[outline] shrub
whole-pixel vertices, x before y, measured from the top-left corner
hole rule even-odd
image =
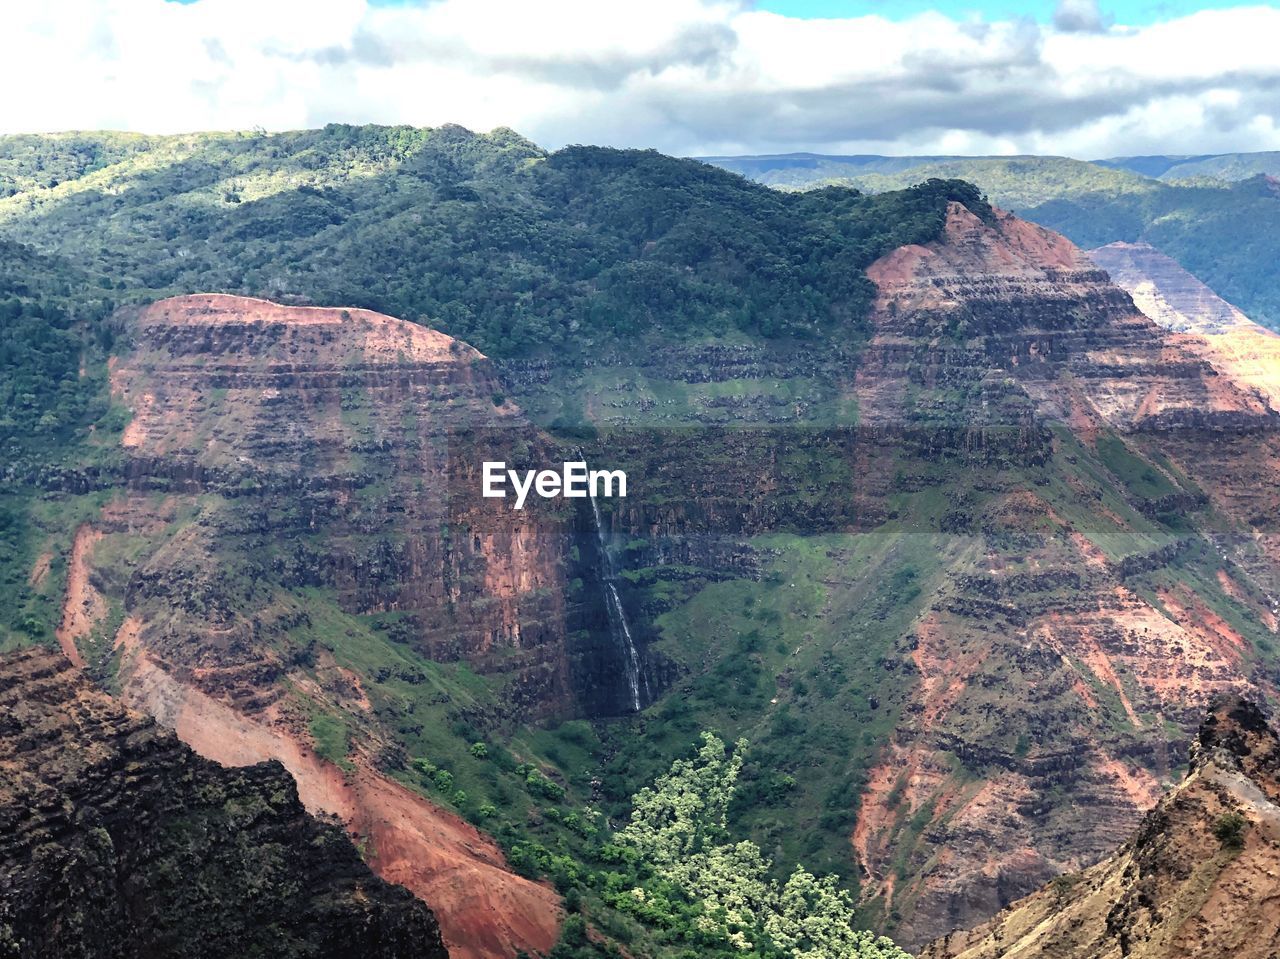
[[[1231,812],[1220,815],[1213,824],[1213,833],[1224,848],[1238,849],[1244,845],[1244,835],[1248,822],[1240,813]]]

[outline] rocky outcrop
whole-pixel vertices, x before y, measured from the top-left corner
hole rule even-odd
[[[1274,959],[1280,939],[1280,740],[1255,705],[1237,698],[1218,702],[1198,732],[1187,777],[1146,816],[1132,838],[1114,856],[1082,872],[1060,877],[974,930],[952,933],[934,942],[920,954],[920,959],[1165,959],[1189,956],[1205,959]]]
[[[142,641],[176,673],[223,695],[257,697],[262,673],[282,670],[278,657],[261,635],[268,595],[219,566],[220,555],[255,564],[253,578],[287,590],[322,588],[335,592],[344,609],[359,615],[394,611],[409,622],[413,645],[434,661],[465,661],[482,672],[501,672],[510,682],[506,700],[531,713],[571,710],[572,691],[566,647],[566,522],[532,504],[522,512],[480,496],[482,460],[540,461],[552,455],[508,402],[483,355],[441,333],[366,311],[291,307],[238,297],[203,295],[164,300],[143,309],[129,324],[133,347],[113,365],[114,397],[134,412],[123,439],[128,456],[125,481],[132,500],[121,511],[146,513],[146,499],[168,494],[208,505],[200,521],[184,529],[181,542],[155,552],[128,584],[128,606],[147,622]],[[167,619],[173,611],[189,613],[179,623],[153,629],[148,609]],[[233,690],[236,669],[248,678],[242,691]]]
[[[229,767],[243,767],[267,761],[279,762],[295,779],[299,796],[308,810],[342,824],[359,841],[371,867],[380,877],[403,886],[433,905],[452,956],[468,959],[510,955],[520,948],[547,949],[556,939],[560,916],[559,899],[552,889],[511,873],[497,844],[458,816],[435,805],[375,767],[368,747],[345,770],[315,753],[306,734],[279,704],[251,717],[167,674],[137,643],[137,622],[126,620],[120,638],[122,696],[131,705],[153,716],[201,755]]]
[[[1172,339],[1182,347],[1206,360],[1223,376],[1264,398],[1274,408],[1280,408],[1280,335],[1257,324],[1168,257],[1144,243],[1133,244],[1120,242],[1091,251],[1089,257],[1108,272],[1115,283],[1129,292],[1138,308],[1158,325],[1179,335]]]
[[[1280,409],[1280,335],[1256,324],[1173,261],[1146,244],[1115,243],[1090,252],[1091,259],[1108,270],[1114,280],[1132,294],[1137,305],[1156,323],[1173,332],[1168,341],[1204,361],[1222,378],[1273,410]],[[1271,596],[1280,595],[1280,558],[1273,518],[1278,504],[1272,495],[1280,450],[1274,430],[1231,435],[1222,432],[1210,437],[1184,431],[1167,434],[1161,446],[1199,483],[1223,512],[1235,517],[1253,532],[1215,536],[1218,550],[1246,569],[1249,576]],[[1277,603],[1269,597],[1263,615],[1274,623]]]
[[[231,770],[197,756],[170,732],[94,688],[60,653],[34,649],[0,658],[0,947],[5,956],[98,959],[172,957],[221,959],[248,955],[443,959],[447,955],[432,911],[405,890],[374,877],[340,827],[316,820],[305,811],[290,775],[275,761]]]
[[[851,845],[864,871],[863,897],[879,903],[896,938],[910,947],[981,920],[1054,876],[1093,863],[1119,844],[1158,797],[1185,755],[1178,730],[1192,730],[1204,706],[1218,694],[1274,695],[1276,681],[1256,657],[1270,632],[1265,582],[1184,529],[1211,508],[1242,519],[1248,512],[1209,491],[1227,487],[1258,490],[1242,473],[1259,469],[1276,436],[1277,418],[1266,398],[1222,373],[1209,359],[1141,314],[1124,292],[1067,240],[998,211],[987,221],[956,205],[939,243],[898,249],[870,268],[881,290],[872,319],[875,333],[856,378],[860,412],[874,423],[947,423],[980,434],[1036,436],[1043,452],[997,478],[973,469],[941,481],[956,506],[949,528],[959,534],[950,575],[897,648],[918,684],[861,798]],[[1245,583],[1233,596],[1172,569],[1202,566],[1220,582]]]

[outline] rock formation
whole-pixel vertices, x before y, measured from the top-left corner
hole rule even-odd
[[[446,959],[439,928],[430,909],[406,891],[374,877],[342,830],[306,813],[290,775],[276,762],[229,770],[197,756],[171,733],[98,690],[58,652],[28,648],[0,658],[0,954],[28,959],[108,959],[266,955],[282,957],[368,957],[372,959]]]
[[[1186,778],[1145,817],[1133,837],[1115,855],[1082,872],[1062,876],[971,931],[953,933],[934,942],[920,954],[920,959],[1163,959],[1192,956],[1202,959],[1275,959],[1280,942],[1280,740],[1254,705],[1237,698],[1218,703],[1200,729]]]
[[[829,741],[839,744],[863,715],[887,733],[838,787],[805,798],[803,827],[846,831],[869,914],[908,946],[984,919],[1057,874],[1087,866],[1115,848],[1173,780],[1204,704],[1220,693],[1272,698],[1280,548],[1277,416],[1268,395],[1227,372],[1196,335],[1163,331],[1071,243],[1016,218],[952,204],[941,240],[890,252],[869,270],[880,291],[867,330],[830,350],[692,345],[645,356],[641,372],[592,367],[581,403],[611,457],[637,480],[629,499],[601,509],[601,539],[626,561],[615,581],[641,649],[664,629],[658,618],[727,578],[751,600],[778,585],[767,533],[833,537],[819,549],[828,568],[800,631],[752,650],[743,665],[743,702],[766,686],[756,737],[785,736],[784,708],[804,717],[822,696],[839,705]],[[553,452],[507,396],[542,402],[558,371],[533,363],[497,374],[485,358],[437,333],[364,311],[315,310],[209,295],[162,301],[135,315],[112,377],[117,400],[133,410],[120,477],[76,476],[116,490],[81,533],[61,640],[135,706],[158,717],[204,754],[234,765],[278,757],[294,774],[307,807],[336,813],[366,845],[372,868],[433,903],[452,953],[477,959],[550,948],[561,914],[552,889],[510,874],[496,845],[404,784],[430,723],[513,730],[523,721],[611,711],[624,672],[601,646],[603,607],[583,599],[601,569],[590,517],[539,504],[523,513],[475,497],[477,464],[487,457],[530,466]],[[672,680],[715,683],[716,648],[670,669],[646,656],[655,689]],[[893,547],[876,554],[882,542],[924,541],[937,574],[912,588]],[[849,699],[854,670],[877,677],[874,695]],[[347,732],[322,744],[316,717]],[[791,668],[803,656],[814,663],[803,684]],[[706,630],[725,620],[711,600]]]
[[[369,675],[417,694],[443,681],[434,664],[454,665],[490,678],[506,711],[504,721],[580,711],[574,686],[611,691],[593,672],[609,666],[570,646],[573,516],[533,503],[521,511],[480,495],[480,464],[488,458],[540,465],[553,453],[506,399],[485,357],[441,333],[366,311],[291,307],[238,297],[202,295],[159,301],[127,318],[129,341],[110,371],[114,398],[131,411],[118,478],[101,478],[111,494],[105,508],[79,531],[61,641],[93,674],[118,687],[125,702],[170,726],[202,755],[232,766],[277,759],[293,774],[308,810],[338,816],[363,845],[375,873],[409,888],[436,908],[451,955],[479,959],[550,948],[557,936],[560,908],[554,890],[510,873],[498,846],[457,815],[430,802],[404,784],[408,757],[394,730],[413,724],[407,694],[368,693]],[[447,690],[428,698],[463,716]],[[337,730],[334,746],[320,743],[316,729]]]
[[[395,611],[408,621],[414,647],[434,661],[464,660],[482,672],[499,671],[511,678],[506,700],[532,712],[567,709],[572,697],[564,639],[565,575],[560,523],[532,505],[522,512],[480,496],[479,464],[484,458],[513,459],[516,445],[540,442],[503,395],[485,357],[460,342],[427,328],[365,311],[290,307],[238,297],[206,295],[160,301],[142,310],[130,324],[133,346],[112,369],[113,395],[134,412],[124,438],[130,501],[118,509],[152,514],[142,498],[215,496],[222,504],[186,531],[181,547],[159,551],[130,582],[130,608],[194,613],[217,628],[144,630],[143,644],[162,659],[167,642],[182,645],[171,665],[205,689],[236,697],[261,697],[263,673],[280,671],[279,655],[254,635],[272,598],[254,589],[253,578],[287,588],[321,587],[335,591],[343,608],[358,615]],[[244,579],[217,567],[219,553],[253,557],[263,567]]]
[[[1156,800],[1181,760],[1178,729],[1193,729],[1204,704],[1218,694],[1275,695],[1275,681],[1253,651],[1276,626],[1267,588],[1271,564],[1233,538],[1231,548],[1177,532],[1187,521],[1235,529],[1251,515],[1241,504],[1214,500],[1222,515],[1207,521],[1207,486],[1218,487],[1224,449],[1234,456],[1228,470],[1258,469],[1257,448],[1275,443],[1277,419],[1265,397],[1221,374],[1207,358],[1160,329],[1068,241],[997,210],[989,222],[954,207],[942,242],[894,251],[869,270],[880,287],[872,339],[857,378],[860,411],[874,422],[933,425],[969,448],[1003,448],[1013,468],[997,476],[972,467],[944,480],[953,508],[948,579],[898,646],[918,685],[861,800],[852,846],[865,871],[864,895],[880,900],[900,941],[911,946],[977,921],[1057,874],[1093,862],[1117,846]],[[1171,569],[1204,564],[1204,581]],[[1235,489],[1258,488],[1235,475]]]
[[[1138,308],[1160,326],[1171,331],[1218,334],[1251,322],[1242,312],[1219,296],[1175,261],[1146,243],[1115,242],[1088,252],[1088,257],[1108,273],[1112,281],[1130,294]]]
[[[903,246],[873,264],[867,273],[880,289],[873,317],[875,334],[859,369],[859,407],[865,421],[934,421],[979,430],[1025,425],[1031,415],[1079,428],[1091,422],[1123,430],[1220,425],[1268,415],[1267,406],[1228,382],[1220,382],[1207,363],[1170,341],[1101,270],[1064,237],[996,209],[988,223],[959,204],[952,203],[943,240],[925,247]]]
[[[1131,294],[1136,305],[1157,324],[1180,335],[1173,337],[1181,346],[1207,360],[1214,368],[1237,384],[1257,392],[1274,408],[1280,408],[1280,335],[1257,324],[1172,260],[1146,244],[1114,243],[1089,252],[1090,258],[1109,273],[1113,280]]]

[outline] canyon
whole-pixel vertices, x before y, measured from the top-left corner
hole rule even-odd
[[[595,440],[632,475],[634,489],[588,528],[561,504],[532,498],[519,513],[479,494],[483,461],[539,463],[557,444],[521,417],[521,386],[474,351],[432,330],[356,310],[291,307],[211,294],[160,301],[128,317],[133,347],[112,363],[112,394],[134,412],[123,437],[126,483],[79,537],[81,560],[121,605],[112,629],[79,628],[76,652],[119,682],[124,701],[158,717],[209,757],[236,764],[277,757],[295,774],[308,807],[338,814],[368,845],[370,864],[436,906],[453,953],[481,957],[554,942],[559,912],[555,892],[505,871],[502,853],[470,825],[405,787],[405,728],[384,702],[406,664],[462,663],[498,684],[471,709],[512,708],[527,721],[610,711],[576,693],[605,668],[632,709],[699,670],[660,617],[768,560],[756,540],[776,530],[875,538],[896,510],[910,536],[929,535],[941,560],[930,590],[908,604],[900,633],[879,630],[897,718],[868,770],[848,837],[864,900],[908,946],[983,919],[1060,872],[1097,860],[1119,844],[1178,772],[1182,737],[1217,693],[1276,694],[1264,647],[1277,625],[1268,598],[1275,566],[1234,496],[1253,485],[1223,483],[1222,449],[1275,441],[1277,419],[1266,395],[1235,380],[1196,333],[1166,333],[1067,240],[997,210],[982,215],[953,202],[939,241],[896,249],[867,270],[877,289],[869,338],[854,369],[829,375],[857,406],[857,424],[710,433],[705,427],[645,427],[632,417]],[[780,457],[790,442],[849,471],[796,511],[804,464]],[[933,528],[910,500],[890,506],[902,475],[921,498],[944,489],[952,505]],[[603,585],[609,631],[576,648],[589,603],[584,579]],[[347,731],[341,753],[319,756],[314,717],[336,716]],[[88,594],[68,599],[69,622],[111,605]],[[398,651],[385,666],[351,657],[370,641]],[[630,541],[625,580],[612,571],[614,540]],[[1190,534],[1172,515],[1190,516],[1206,535]],[[686,599],[653,600],[672,581]],[[746,566],[718,565],[727,548]],[[846,589],[878,588],[855,574]],[[742,450],[720,469],[726,443]],[[837,615],[834,595],[818,619]]]
[[[615,863],[597,860],[589,838],[626,821],[632,796],[709,728],[750,742],[729,824],[784,868],[831,872],[858,898],[865,922],[911,948],[989,919],[1020,897],[1108,856],[1182,775],[1198,723],[1215,697],[1241,694],[1269,709],[1279,701],[1280,457],[1273,339],[1147,250],[1119,249],[1115,279],[1070,242],[946,183],[885,201],[840,191],[784,199],[723,174],[645,154],[584,150],[549,157],[505,134],[480,137],[450,129],[391,180],[422,201],[395,224],[458,215],[412,234],[472,245],[455,263],[492,298],[430,311],[308,305],[353,302],[288,259],[278,301],[194,291],[118,308],[110,320],[109,415],[97,421],[77,461],[12,465],[35,492],[20,581],[58,607],[46,636],[89,676],[207,757],[239,769],[275,759],[291,773],[307,809],[337,817],[381,878],[403,885],[434,909],[451,955],[479,959],[550,950],[571,907],[584,908],[597,936],[637,932],[594,898]],[[598,500],[484,497],[483,463],[503,462],[520,474],[569,460],[626,472],[627,497]],[[591,268],[548,280],[549,261],[485,247],[510,209],[543,226]],[[284,192],[222,212],[225,230],[266,230],[257,216],[347,202],[365,230],[370,196]],[[75,226],[76,203],[133,203],[127,192],[42,207],[41,237],[95,244]],[[746,211],[787,241],[755,261],[737,248]],[[182,257],[183,289],[240,288],[217,263]],[[779,291],[808,283],[813,300],[763,301],[753,283],[777,266]],[[475,249],[485,264],[515,264],[522,293],[476,280]],[[441,330],[470,329],[504,347],[493,359]],[[226,262],[248,271],[258,255],[234,232]],[[526,348],[503,318],[513,311],[546,342]],[[146,208],[162,223],[177,222],[164,204]],[[371,263],[398,244],[369,243]],[[399,288],[386,302],[419,303]]]

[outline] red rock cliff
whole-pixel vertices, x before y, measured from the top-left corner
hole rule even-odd
[[[907,669],[917,676],[914,695],[863,795],[851,843],[865,871],[864,894],[884,907],[900,940],[911,946],[980,920],[1062,871],[1093,862],[1118,845],[1171,780],[1181,740],[1212,696],[1237,690],[1263,699],[1276,689],[1257,652],[1277,626],[1267,598],[1272,551],[1177,532],[1180,523],[1225,528],[1253,521],[1223,488],[1258,489],[1243,473],[1273,470],[1276,418],[1266,399],[1139,313],[1128,296],[1066,239],[998,211],[987,221],[954,204],[940,242],[896,250],[870,267],[880,292],[873,317],[874,336],[856,376],[860,410],[868,422],[930,425],[967,434],[970,448],[1013,434],[1042,449],[1045,466],[971,479],[982,485],[980,510],[966,508],[965,483],[953,483],[947,580],[898,646]],[[1173,570],[1184,558],[1205,566],[1203,581]]]
[[[574,710],[566,641],[565,520],[551,511],[480,498],[480,464],[483,459],[538,460],[543,442],[502,395],[485,356],[444,334],[368,311],[283,306],[259,300],[211,294],[166,299],[141,310],[127,321],[130,347],[112,366],[113,395],[134,414],[124,434],[126,480],[99,516],[79,531],[61,640],[92,669],[118,681],[126,701],[158,718],[204,755],[234,766],[277,758],[291,771],[307,808],[338,815],[361,841],[376,872],[409,888],[435,907],[451,955],[480,959],[548,949],[556,940],[560,911],[555,891],[511,874],[498,847],[467,823],[402,785],[407,760],[394,730],[413,721],[402,698],[370,700],[360,675],[421,688],[431,663],[460,663],[491,681],[510,715],[536,716]],[[345,756],[317,741],[315,716],[333,717],[345,731]],[[456,713],[468,707],[442,691],[436,698]]]

